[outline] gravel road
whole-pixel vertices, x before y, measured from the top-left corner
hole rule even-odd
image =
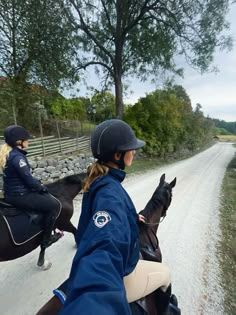
[[[219,213],[220,191],[223,177],[227,165],[234,155],[235,149],[230,143],[217,143],[211,148],[188,159],[147,172],[141,175],[131,175],[125,180],[124,184],[139,211],[143,208],[158,184],[162,173],[166,173],[166,180],[170,181],[177,176],[177,183],[173,193],[173,199],[166,218],[161,224],[158,231],[158,236],[163,255],[163,259],[169,266],[171,271],[173,291],[177,295],[182,311],[182,315],[223,315],[222,303],[223,293],[220,287],[218,265],[215,253],[215,244],[220,236],[219,223]],[[65,279],[69,272],[72,258],[75,253],[72,235],[66,234],[62,240],[52,246],[46,253],[47,259],[51,261],[53,265],[51,269],[47,271],[38,270],[36,266],[39,251],[38,249],[31,253],[14,261],[0,262],[0,315],[35,315],[36,311],[51,297],[51,291]],[[80,212],[81,194],[75,200],[75,213],[72,221],[77,224]]]

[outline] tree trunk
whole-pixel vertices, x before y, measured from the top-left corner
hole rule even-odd
[[[124,106],[123,101],[123,88],[122,84],[121,75],[115,75],[114,79],[115,85],[115,96],[116,112],[116,116],[118,119],[122,119],[123,117]]]

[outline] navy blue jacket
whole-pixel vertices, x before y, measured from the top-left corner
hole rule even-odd
[[[73,315],[78,314],[82,315],[86,314],[93,315],[131,315],[123,282],[123,277],[131,273],[137,264],[139,257],[139,234],[137,222],[138,215],[132,202],[129,196],[121,184],[125,176],[125,172],[119,170],[111,169],[108,174],[97,179],[93,183],[88,192],[84,194],[82,205],[82,209],[76,238],[78,246],[77,252],[74,258],[68,284],[69,292],[64,307],[59,315]]]
[[[6,165],[3,172],[4,190],[5,196],[20,195],[27,193],[31,191],[39,191],[42,187],[40,181],[34,178],[31,174],[30,166],[26,157],[26,152],[18,148],[14,147],[10,152],[7,161]]]

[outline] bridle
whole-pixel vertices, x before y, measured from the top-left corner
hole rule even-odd
[[[145,225],[150,226],[156,226],[160,224],[165,218],[167,214],[167,210],[171,202],[172,196],[172,195],[171,191],[167,190],[168,196],[168,203],[165,205],[164,206],[162,212],[163,213],[164,211],[164,215],[161,215],[160,219],[159,221],[154,223],[146,222],[141,222]]]

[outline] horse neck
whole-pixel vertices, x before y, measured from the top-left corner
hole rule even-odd
[[[78,194],[81,190],[81,186],[77,184],[73,184],[67,185],[63,183],[59,184],[61,185],[50,187],[50,186],[48,187],[50,192],[56,197],[59,199],[61,198],[64,199],[64,198],[67,200],[73,200]]]
[[[156,233],[159,226],[158,222],[159,223],[160,223],[161,217],[163,210],[164,205],[159,201],[158,202],[156,201],[150,200],[146,206],[144,210],[144,213],[142,213],[145,217],[146,218],[146,222],[149,223],[154,224],[152,225],[148,225],[146,226],[154,232],[152,233]],[[146,212],[146,216],[145,214]]]
[[[71,187],[65,187],[66,190],[67,188],[67,192],[71,199],[74,199],[78,194],[81,190],[81,189],[80,185],[76,184],[73,185],[69,186]]]

